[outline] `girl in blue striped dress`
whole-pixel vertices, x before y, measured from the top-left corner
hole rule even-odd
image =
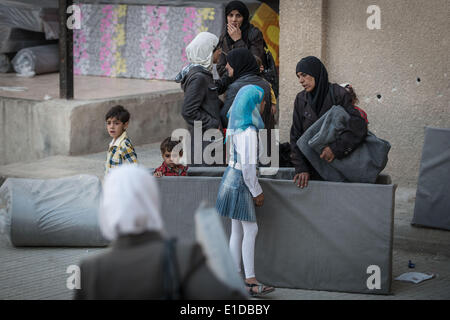
[[[245,273],[245,282],[252,296],[257,296],[274,291],[274,288],[258,283],[255,276],[254,267],[254,252],[256,236],[258,231],[254,206],[262,206],[264,201],[264,194],[257,177],[256,171],[258,159],[258,130],[265,128],[260,113],[264,108],[264,91],[261,87],[254,85],[247,85],[240,89],[227,115],[229,119],[226,135],[226,141],[230,140],[231,151],[228,166],[222,178],[216,203],[216,207],[220,215],[232,219],[232,224],[230,240],[230,250],[239,272],[241,272],[241,255]]]

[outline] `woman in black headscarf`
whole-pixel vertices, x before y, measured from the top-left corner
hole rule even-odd
[[[293,120],[290,134],[291,154],[291,160],[295,168],[295,174],[294,181],[300,188],[307,187],[309,179],[318,180],[323,180],[320,176],[301,152],[296,143],[306,130],[322,116],[334,105],[339,105],[345,108],[351,117],[345,130],[337,137],[335,142],[323,149],[320,158],[330,163],[335,159],[342,159],[351,153],[364,139],[367,134],[367,124],[358,111],[353,107],[352,100],[352,96],[343,88],[339,85],[329,83],[327,70],[321,61],[317,57],[311,56],[301,59],[296,68],[296,74],[304,90],[297,94],[294,105]]]
[[[255,55],[259,57],[264,61],[264,40],[263,35],[259,29],[250,24],[249,19],[249,11],[245,4],[240,1],[230,1],[225,8],[225,26],[224,31],[220,37],[218,47],[222,49],[222,53],[218,63],[217,64],[217,70],[221,78],[225,75],[226,70],[225,66],[227,62],[226,59],[226,55],[232,50],[238,48],[247,48]]]
[[[221,121],[223,128],[227,128],[228,122],[227,113],[240,89],[246,85],[256,85],[260,87],[264,90],[264,105],[261,114],[264,124],[264,129],[267,130],[267,139],[263,142],[266,153],[269,158],[271,155],[271,130],[275,128],[275,120],[272,106],[271,89],[269,82],[260,76],[260,69],[254,56],[247,48],[241,48],[230,51],[227,57],[226,69],[230,78],[230,84],[225,94],[224,104],[220,112]]]
[[[223,127],[226,128],[228,124],[227,113],[233,102],[239,90],[244,86],[250,84],[259,86],[264,89],[265,94],[264,98],[265,104],[264,110],[261,115],[264,122],[265,128],[269,130],[274,128],[275,122],[274,116],[272,112],[271,91],[270,84],[263,78],[259,76],[260,70],[254,55],[247,48],[233,49],[227,56],[226,68],[231,79],[231,83],[228,88],[225,94],[225,101],[220,113]]]

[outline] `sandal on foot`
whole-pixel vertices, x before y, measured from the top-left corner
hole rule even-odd
[[[272,287],[268,287],[262,284],[249,283],[245,282],[245,285],[249,288],[249,292],[252,297],[256,297],[268,294],[269,293],[274,291],[276,289]],[[254,289],[255,286],[257,289],[258,290],[254,291],[253,287]]]

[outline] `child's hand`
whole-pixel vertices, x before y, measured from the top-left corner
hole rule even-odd
[[[257,207],[261,207],[263,205],[264,201],[264,194],[262,193],[256,197],[253,198],[254,202]]]
[[[154,172],[153,176],[156,177],[162,177],[162,172],[158,171],[156,172]]]

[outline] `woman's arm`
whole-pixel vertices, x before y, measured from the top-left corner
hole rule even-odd
[[[250,27],[248,38],[248,48],[252,53],[253,55],[257,56],[263,61],[265,61],[264,54],[264,38],[262,33],[258,28],[254,27]]]
[[[302,109],[298,98],[297,96],[295,103],[294,102],[293,120],[290,133],[291,158],[291,160],[295,168],[295,174],[304,173],[310,173],[310,168],[307,162],[305,157],[298,147],[297,144],[298,139],[302,136],[304,132],[302,123],[302,119],[301,115],[303,111],[303,107]]]
[[[217,63],[216,68],[218,73],[221,78],[228,74],[227,73],[226,67],[225,67],[227,63],[225,54],[222,48],[222,52],[219,58],[219,62]]]
[[[255,27],[251,25],[249,30],[248,33],[248,37],[247,44],[242,38],[234,42],[232,46],[232,49],[241,48],[245,48],[249,49],[252,53],[252,54],[257,56],[262,59],[263,62],[264,60],[264,40],[262,32],[256,27]]]
[[[227,71],[225,67],[227,63],[226,59],[226,55],[230,50],[225,42],[226,42],[226,35],[222,34],[219,39],[219,42],[218,46],[221,50],[222,51],[219,57],[219,61],[217,63],[216,68],[218,73],[221,78],[225,75],[227,75]]]

